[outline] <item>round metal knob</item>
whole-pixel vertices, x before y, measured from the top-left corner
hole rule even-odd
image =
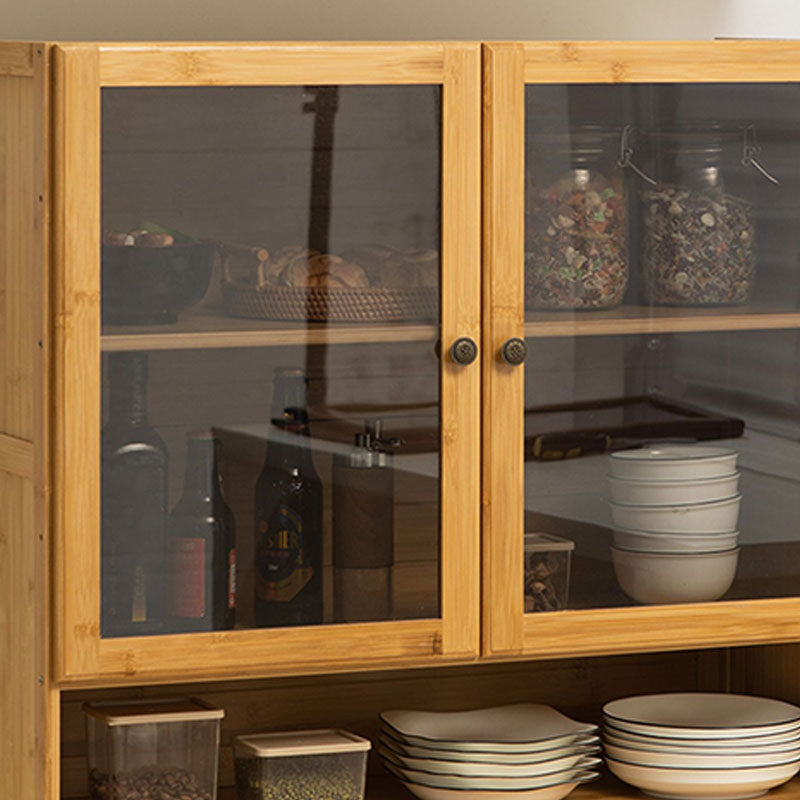
[[[461,337],[455,341],[451,347],[451,356],[454,362],[460,365],[465,366],[474,362],[478,354],[478,346],[470,337]]]
[[[502,346],[500,355],[503,361],[511,366],[519,366],[524,362],[527,352],[527,348],[523,339],[515,337],[506,341]]]

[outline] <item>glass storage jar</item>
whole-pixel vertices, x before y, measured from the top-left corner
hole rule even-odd
[[[653,184],[644,181],[640,190],[641,211],[639,221],[640,257],[646,301],[654,304],[680,306],[736,305],[748,302],[752,294],[756,271],[755,226],[751,175],[743,165],[743,148],[747,146],[744,130],[727,131],[714,124],[683,127],[668,131],[643,131],[641,135],[645,173],[653,179]]]
[[[617,162],[620,131],[593,125],[583,125],[564,131],[533,131],[529,140],[532,144],[526,162],[525,257],[525,283],[526,309],[589,309],[606,308],[620,304],[626,289],[628,277],[627,212],[624,174]]]

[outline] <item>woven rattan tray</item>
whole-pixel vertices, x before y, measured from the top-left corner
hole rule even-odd
[[[237,317],[293,321],[348,322],[435,321],[439,314],[439,293],[437,287],[401,288],[328,288],[277,286],[269,284],[264,278],[263,266],[260,261],[256,272],[258,286],[233,279],[226,259],[224,259],[222,290],[223,307],[227,314]]]

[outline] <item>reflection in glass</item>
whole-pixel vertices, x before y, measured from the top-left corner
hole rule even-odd
[[[800,324],[798,271],[800,200],[795,167],[798,159],[796,86],[789,84],[663,84],[526,86],[525,324],[529,355],[525,367],[525,598],[526,612],[796,595],[800,589],[800,572],[796,567],[800,513],[798,484],[800,397],[796,370]],[[649,454],[637,474],[609,475],[620,455]],[[668,479],[647,471],[647,465],[668,457],[675,463]],[[720,471],[700,476],[695,470],[703,454]],[[598,205],[610,187],[621,209]],[[620,278],[624,252],[627,281]]]
[[[434,346],[438,337],[441,197],[441,89],[435,86],[104,88],[102,155],[103,477],[102,636],[113,636],[439,616],[439,361]]]

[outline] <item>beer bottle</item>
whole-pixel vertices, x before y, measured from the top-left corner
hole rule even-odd
[[[149,423],[147,417],[147,355],[139,352],[122,352],[109,354],[109,418],[101,433],[101,493],[102,497],[101,564],[101,636],[127,636],[162,632],[166,609],[164,596],[165,560],[164,538],[167,508],[167,449],[162,438]]]
[[[275,372],[272,411],[264,465],[257,482],[255,496],[255,624],[262,627],[298,626],[322,623],[322,485],[312,463],[306,395],[306,377],[302,370],[280,368]]]
[[[195,432],[188,434],[186,472],[183,494],[171,514],[169,526],[170,575],[168,589],[170,597],[171,627],[173,631],[191,631],[231,629],[235,621],[235,526],[233,514],[223,497],[217,463],[218,443],[211,432]]]

